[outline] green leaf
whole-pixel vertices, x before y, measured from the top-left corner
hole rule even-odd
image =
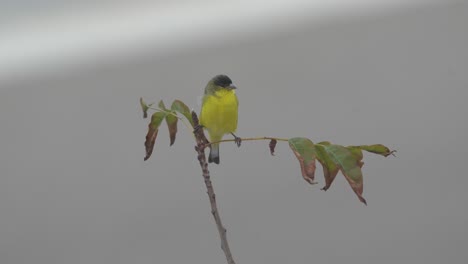
[[[186,104],[179,100],[175,100],[172,104],[171,106],[171,110],[178,112],[184,115],[193,127],[194,127],[194,122],[193,124],[192,116],[190,110]]]
[[[166,111],[167,110],[163,101],[164,100],[160,100],[159,104],[158,102],[158,107],[161,109]]]
[[[301,138],[298,137],[289,139],[289,145],[295,155],[299,161],[303,178],[310,184],[317,184],[314,181],[315,170],[316,168],[315,164],[316,154],[314,145],[312,141],[306,138]]]
[[[323,168],[323,172],[325,180],[325,186],[321,189],[325,191],[329,189],[331,185],[339,171],[339,168],[334,161],[330,156],[324,147],[331,144],[328,142],[320,142],[322,143],[315,144],[315,147],[317,159],[321,164]]]
[[[161,100],[158,105],[159,108],[163,110],[168,112],[165,118],[167,126],[168,126],[170,139],[170,145],[171,147],[174,143],[176,138],[177,129],[177,125],[178,119],[174,110],[168,110],[165,106],[164,102]]]
[[[159,127],[166,115],[164,112],[156,112],[151,116],[151,121],[148,126],[148,132],[146,136],[145,147],[146,151],[146,155],[144,159],[146,161],[151,156],[157,136]]]
[[[362,150],[358,147],[352,146],[348,146],[347,148],[352,154],[359,162],[360,168],[365,164],[362,162],[363,156]]]
[[[176,138],[177,130],[177,126],[178,118],[172,114],[167,114],[165,119],[169,130],[170,140],[170,145],[171,147],[174,143]]]
[[[385,157],[389,156],[390,155],[395,155],[393,154],[397,151],[394,150],[392,151],[387,147],[381,144],[376,144],[372,145],[364,145],[356,146],[356,147],[369,152],[381,155]]]
[[[362,197],[363,187],[363,180],[361,168],[362,164],[361,160],[357,157],[355,152],[343,146],[337,145],[330,145],[325,147],[326,150],[335,163],[338,165],[341,171],[356,194],[361,202],[367,204],[365,199]]]

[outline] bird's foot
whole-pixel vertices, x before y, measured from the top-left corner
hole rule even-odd
[[[234,133],[230,133],[233,135],[235,144],[239,147],[241,146],[242,140],[241,138],[236,136]]]

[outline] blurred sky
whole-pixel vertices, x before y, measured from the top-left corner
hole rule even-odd
[[[79,1],[20,1],[0,1],[0,79],[13,78],[18,75],[22,77],[28,72],[32,74],[49,70],[60,69],[65,66],[77,65],[101,58],[132,56],[136,53],[149,49],[164,54],[198,46],[202,46],[208,43],[214,44],[240,38],[260,38],[268,34],[275,34],[312,23],[318,24],[327,20],[331,21],[348,17],[378,14],[388,12],[394,9],[418,5],[428,1],[383,0],[379,1],[361,0],[352,1],[338,0],[321,1],[313,0],[292,0],[192,1],[181,0],[177,1]]]

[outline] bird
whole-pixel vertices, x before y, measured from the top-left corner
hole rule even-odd
[[[221,140],[225,134],[232,134],[238,147],[241,143],[241,138],[236,136],[234,133],[236,132],[238,120],[238,99],[236,93],[236,86],[234,86],[231,79],[227,75],[221,74],[213,77],[207,84],[204,91],[200,115],[200,126],[208,132],[211,144],[208,162],[218,164],[220,163],[219,152],[219,143],[215,143]]]

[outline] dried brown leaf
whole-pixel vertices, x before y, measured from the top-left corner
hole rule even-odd
[[[158,129],[153,129],[150,124],[149,127],[149,129],[147,134],[146,137],[145,146],[146,152],[146,156],[144,157],[144,161],[148,160],[150,157],[153,151],[158,132]]]
[[[150,124],[148,126],[148,132],[146,136],[145,144],[146,155],[144,158],[145,161],[148,160],[151,155],[153,151],[158,132],[159,127],[166,114],[162,112],[155,112],[152,116]]]
[[[271,139],[270,144],[269,142],[269,147],[271,155],[274,156],[275,149],[277,142],[277,140],[275,139]]]

